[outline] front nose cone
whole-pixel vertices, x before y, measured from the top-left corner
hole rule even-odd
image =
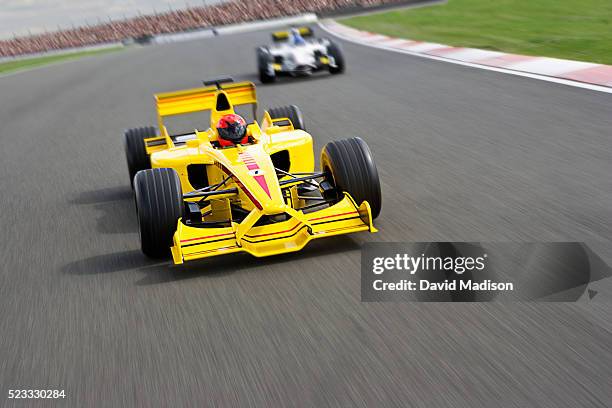
[[[295,59],[296,65],[308,65],[313,63],[314,61],[314,59],[312,55],[297,55]]]
[[[285,213],[286,208],[286,204],[271,203],[267,203],[264,207],[262,211],[265,215],[275,215]]]

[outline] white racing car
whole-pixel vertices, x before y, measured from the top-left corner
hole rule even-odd
[[[340,47],[330,39],[324,38],[314,38],[312,30],[307,27],[293,28],[289,31],[274,32],[272,35],[275,45],[257,47],[257,60],[260,79],[262,83],[271,83],[280,75],[301,76],[311,75],[314,71],[327,70],[332,74],[338,74],[344,72],[345,62]]]

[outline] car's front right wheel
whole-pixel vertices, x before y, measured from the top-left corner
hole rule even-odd
[[[276,81],[276,74],[269,74],[269,66],[273,61],[272,57],[268,50],[264,47],[259,47],[256,52],[257,56],[257,60],[259,76],[261,82],[265,84],[266,83],[270,83]]]
[[[173,236],[177,228],[179,218],[183,216],[184,208],[181,184],[178,174],[174,169],[166,168],[156,168],[139,171],[134,178],[135,197],[142,252],[146,255],[153,258],[167,258],[170,254],[170,248],[173,243]]]

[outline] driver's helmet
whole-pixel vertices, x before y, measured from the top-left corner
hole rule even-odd
[[[293,28],[290,33],[291,39],[292,44],[297,45],[304,45],[305,41],[298,29]]]
[[[240,115],[234,114],[228,114],[221,117],[218,121],[216,127],[218,134],[218,142],[223,147],[233,146],[237,144],[248,144],[247,123]]]

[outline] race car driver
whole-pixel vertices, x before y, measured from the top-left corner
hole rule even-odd
[[[221,147],[231,147],[239,144],[243,145],[249,143],[249,137],[247,133],[247,124],[244,118],[237,114],[228,114],[222,116],[218,121],[216,127],[218,134],[218,142]]]
[[[297,46],[306,44],[305,43],[305,41],[298,29],[292,28],[290,34],[290,42],[291,44]]]

